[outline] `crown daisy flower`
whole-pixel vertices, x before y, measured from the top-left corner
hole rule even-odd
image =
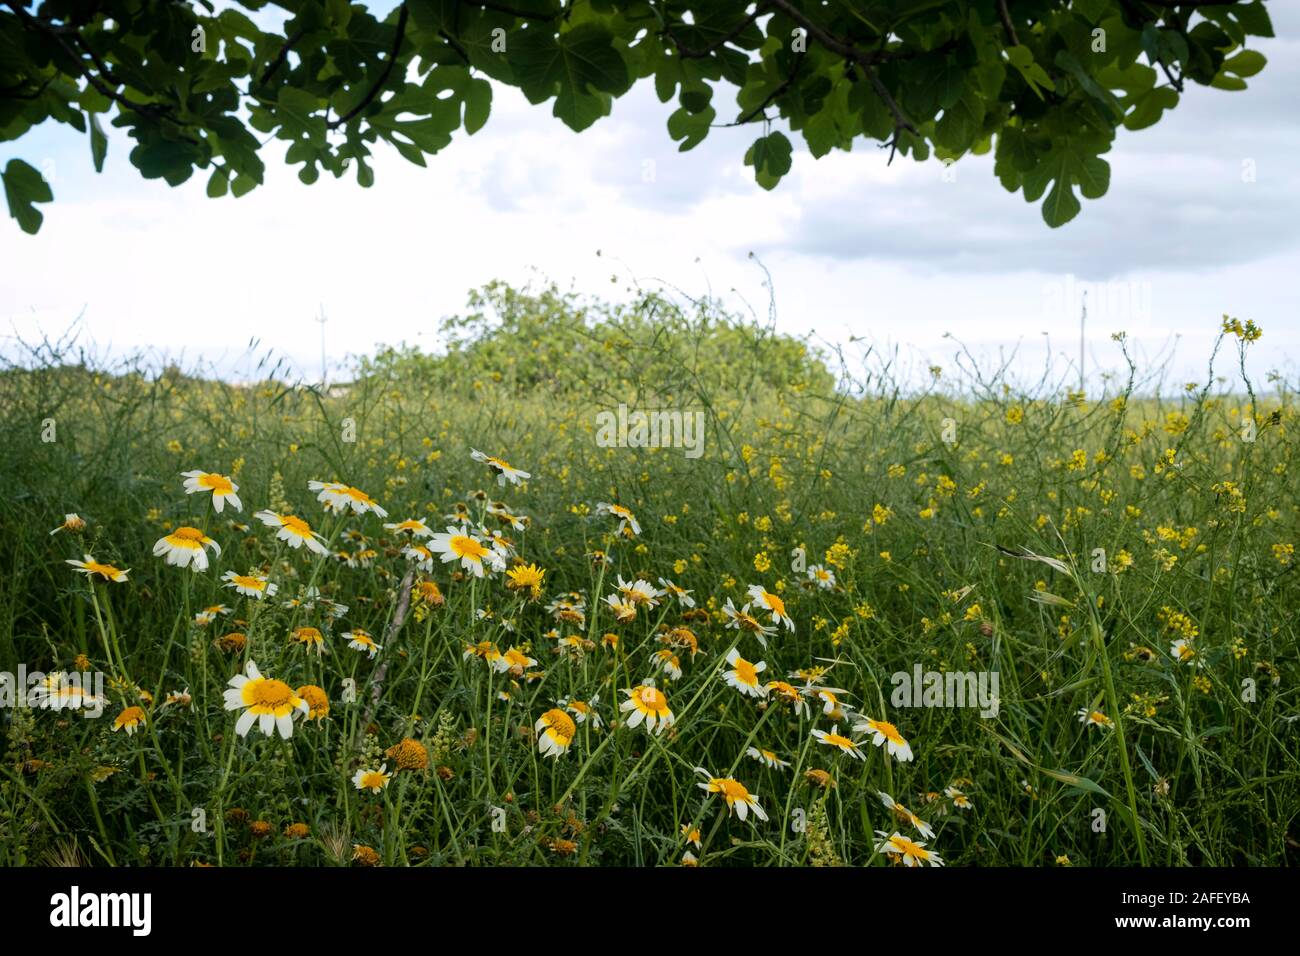
[[[532,658],[516,647],[511,647],[503,654],[498,655],[495,659],[490,662],[494,670],[500,673],[512,673],[515,677],[522,676],[525,671],[537,665],[538,661]]]
[[[856,759],[863,760],[865,756],[858,743],[847,737],[838,734],[838,725],[834,725],[832,731],[828,732],[817,729],[812,729],[812,735],[822,744],[834,747]]]
[[[278,589],[277,585],[271,582],[263,575],[256,573],[240,574],[231,569],[222,574],[222,579],[225,583],[225,587],[234,589],[239,594],[259,600],[269,596],[274,596]]]
[[[115,720],[112,729],[115,732],[119,730],[125,730],[128,736],[133,735],[139,727],[146,722],[146,716],[144,710],[138,706],[131,706],[122,710]]]
[[[230,613],[231,609],[228,605],[218,604],[207,607],[196,613],[194,619],[194,623],[199,626],[205,626],[216,620],[219,616]]]
[[[576,733],[576,725],[574,719],[562,709],[554,708],[545,712],[536,722],[534,728],[539,733],[538,742],[539,751],[543,756],[556,757],[566,753]]]
[[[81,708],[96,709],[108,703],[105,699],[89,692],[88,688],[84,687],[80,677],[73,677],[63,672],[56,672],[46,676],[39,684],[28,692],[27,700],[34,707],[42,707],[56,710]]]
[[[751,585],[747,591],[753,605],[770,612],[773,625],[783,625],[792,633],[795,629],[794,621],[787,614],[784,600],[777,595],[769,592],[759,585]]]
[[[583,701],[564,697],[557,700],[557,706],[564,708],[574,719],[580,725],[590,720],[592,728],[599,729],[603,726],[603,721],[597,709],[599,702],[599,695],[594,695],[589,701]]]
[[[445,604],[445,598],[436,582],[431,580],[423,580],[416,583],[412,592],[418,602],[429,607],[438,607]]]
[[[822,684],[830,668],[819,666],[813,666],[806,668],[801,668],[788,674],[788,679],[803,681],[806,691],[811,689],[816,685]]]
[[[1077,713],[1080,722],[1090,727],[1096,726],[1105,729],[1111,729],[1114,725],[1112,719],[1099,710],[1091,710],[1087,708],[1082,708]]]
[[[383,647],[376,643],[369,633],[359,628],[354,629],[341,635],[343,639],[348,641],[348,647],[359,652],[367,653],[370,659],[374,658]]]
[[[79,533],[85,529],[87,523],[78,514],[74,513],[65,514],[63,523],[48,533],[51,535],[64,531],[72,533]]]
[[[507,526],[516,531],[525,531],[529,521],[527,516],[513,514],[502,502],[491,502],[486,509],[486,514],[496,519],[503,525]]]
[[[301,645],[310,650],[315,650],[319,657],[325,653],[325,639],[320,630],[314,627],[305,626],[297,628],[291,632],[290,643]]]
[[[766,663],[762,661],[755,663],[749,662],[740,656],[738,649],[732,648],[726,656],[726,661],[733,668],[722,675],[725,682],[737,690],[743,695],[761,698],[767,696],[767,690],[761,683],[758,675],[766,669]]]
[[[697,849],[701,849],[701,844],[702,836],[699,828],[689,823],[681,825],[680,831],[682,836],[686,842],[694,844]]]
[[[617,594],[609,594],[604,600],[613,614],[617,623],[626,624],[635,620],[637,616],[637,604],[623,598]]]
[[[812,689],[812,695],[822,702],[822,713],[833,720],[838,721],[846,718],[849,712],[849,707],[839,698],[839,694],[845,693],[843,689],[818,687]]]
[[[418,570],[429,574],[433,571],[435,554],[427,547],[420,544],[409,544],[403,547],[401,554],[409,560],[415,563]]]
[[[413,738],[407,737],[385,750],[385,756],[395,762],[395,769],[399,772],[404,771],[422,771],[427,769],[429,765],[429,753],[424,744]]]
[[[828,590],[833,589],[836,583],[836,579],[833,571],[820,565],[812,565],[807,568],[807,577],[809,582],[824,590]]]
[[[776,699],[791,706],[796,715],[806,717],[810,715],[810,708],[807,700],[799,690],[787,682],[778,680],[767,682],[764,689],[768,695],[775,695]]]
[[[658,667],[670,680],[679,680],[682,676],[682,672],[679,658],[670,649],[661,649],[656,651],[654,656]]]
[[[1180,663],[1191,663],[1196,656],[1196,652],[1190,641],[1184,638],[1180,638],[1172,642],[1170,649],[1171,656]]]
[[[205,571],[209,566],[209,560],[205,548],[211,549],[216,557],[222,552],[219,544],[199,529],[182,525],[158,540],[153,547],[153,555],[157,557],[165,557],[167,565],[181,567],[192,566],[195,572]]]
[[[245,736],[256,722],[264,735],[272,737],[277,730],[284,740],[292,736],[294,714],[308,715],[309,707],[307,702],[282,681],[263,677],[253,660],[248,660],[243,674],[237,674],[228,681],[229,688],[223,692],[225,710],[243,710],[234,727],[238,736]]]
[[[581,627],[586,624],[585,609],[585,598],[576,592],[555,598],[545,609],[548,613],[552,614],[557,622],[571,624]]]
[[[657,640],[674,648],[684,648],[688,650],[692,659],[699,653],[699,639],[689,628],[682,626],[677,626],[666,631],[659,636]]]
[[[499,485],[504,487],[508,482],[518,485],[522,480],[530,479],[532,474],[512,466],[501,458],[490,456],[476,449],[471,448],[471,458],[476,461],[487,465],[496,474]]]
[[[664,692],[656,687],[652,679],[648,679],[640,685],[623,691],[629,698],[620,704],[620,711],[629,713],[626,724],[629,729],[633,729],[644,722],[647,732],[661,734],[675,719]]]
[[[695,771],[705,777],[707,781],[696,785],[709,794],[718,794],[725,800],[729,813],[734,812],[742,822],[747,819],[748,813],[752,811],[757,818],[764,821],[769,818],[758,802],[757,793],[752,793],[742,784],[731,778],[715,777],[703,767],[696,767]]]
[[[962,791],[954,786],[950,786],[944,789],[944,795],[949,798],[957,809],[969,811],[973,809],[973,804],[969,797]]]
[[[476,530],[477,536],[496,553],[499,566],[496,570],[501,570],[509,559],[515,556],[516,550],[513,540],[497,530],[488,528],[480,524]]]
[[[926,843],[910,840],[895,831],[891,836],[885,831],[876,831],[877,835],[882,838],[876,847],[876,852],[886,853],[895,861],[909,867],[921,866],[927,864],[933,867],[943,866],[943,862],[939,855],[933,851],[926,849]]]
[[[924,839],[929,840],[934,838],[934,831],[930,825],[918,817],[906,807],[894,800],[892,796],[883,792],[878,792],[879,797],[886,808],[890,809],[899,819],[910,824],[920,835]]]
[[[353,785],[359,791],[370,790],[372,794],[378,794],[386,787],[393,776],[386,772],[386,764],[382,764],[378,770],[364,769],[358,769],[352,778]]]
[[[465,529],[448,526],[445,531],[433,535],[429,543],[430,550],[439,554],[443,563],[453,563],[459,561],[462,569],[480,578],[484,576],[485,564],[494,570],[502,570],[504,562],[501,556]]]
[[[238,487],[229,477],[214,473],[193,470],[181,474],[185,479],[183,486],[187,494],[211,492],[213,510],[220,514],[228,501],[235,511],[242,511],[242,503],[237,494]]]
[[[190,707],[194,701],[188,687],[181,691],[175,691],[169,692],[162,705],[164,708],[169,706],[184,707]]]
[[[328,512],[342,514],[350,510],[359,516],[369,512],[380,518],[388,517],[388,512],[377,504],[369,495],[359,489],[340,482],[324,482],[312,480],[308,482],[309,490],[317,492],[317,499]]]
[[[421,518],[409,518],[400,522],[392,523],[385,523],[382,527],[398,536],[405,536],[419,538],[426,538],[432,536],[433,532]]]
[[[305,520],[293,515],[282,515],[270,510],[255,512],[254,516],[269,527],[277,528],[276,538],[288,544],[291,548],[296,549],[306,545],[308,549],[319,555],[327,555],[329,551],[323,536],[315,532]]]
[[[501,655],[495,643],[489,640],[484,640],[476,644],[466,646],[463,653],[463,659],[467,660],[473,657],[482,658],[489,666],[494,666],[496,661]]]
[[[697,605],[691,591],[681,587],[670,580],[660,577],[658,580],[663,589],[660,593],[672,595],[678,602],[680,606],[688,608],[693,608]]]
[[[656,588],[649,582],[638,578],[631,582],[625,581],[620,574],[617,578],[617,589],[623,600],[638,607],[658,607],[659,599],[665,593]]]
[[[65,559],[67,563],[75,568],[78,572],[83,573],[90,577],[98,576],[107,581],[115,583],[122,583],[127,581],[127,576],[130,569],[122,570],[105,563],[97,562],[91,554],[86,554],[83,560]]]
[[[756,635],[763,647],[767,647],[767,637],[775,633],[775,626],[765,625],[750,613],[750,604],[745,604],[740,610],[735,607],[732,600],[729,596],[721,612],[729,619],[725,627]]]
[[[619,520],[618,532],[626,537],[632,537],[641,533],[641,528],[634,514],[627,508],[621,505],[602,502],[598,502],[596,506],[596,514],[602,516],[612,516]]]
[[[854,732],[860,733],[865,732],[873,734],[872,744],[878,747],[884,745],[889,755],[894,756],[899,762],[907,762],[913,759],[913,753],[908,742],[901,735],[895,725],[886,721],[867,718],[865,721],[854,726]]]
[[[328,716],[330,708],[328,696],[324,689],[316,685],[304,685],[297,688],[294,693],[305,701],[308,707],[308,711],[305,719],[315,721],[322,721]]]
[[[526,591],[533,601],[539,600],[542,595],[542,587],[546,570],[534,564],[521,564],[511,568],[507,571],[507,578],[506,587],[511,590]]]
[[[751,746],[746,749],[746,755],[770,768],[780,770],[790,766],[789,762],[782,760],[772,751]]]

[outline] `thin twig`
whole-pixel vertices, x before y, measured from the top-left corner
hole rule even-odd
[[[414,581],[415,568],[411,567],[405,574],[399,587],[398,601],[392,617],[384,634],[384,647],[390,647],[404,622],[409,609],[411,592]],[[372,674],[370,700],[363,718],[358,727],[356,740],[358,744],[365,734],[365,729],[373,720],[381,698],[383,685],[392,656],[390,652]]]
[[[344,115],[328,124],[330,129],[334,129],[348,122],[369,106],[388,81],[396,61],[404,37],[408,14],[408,7],[403,3],[400,8],[393,45],[383,71],[376,83],[369,89],[361,101]]]
[[[265,85],[278,69],[286,60],[288,54],[292,48],[302,37],[306,33],[306,28],[301,28],[287,38],[280,48],[276,56],[263,72],[259,80],[260,85]]]
[[[998,13],[1004,27],[1007,32],[1010,46],[1016,46],[1020,45],[1014,25],[1011,19],[1006,0],[998,0]]]
[[[786,0],[765,0],[769,5],[780,10],[805,29],[810,36],[827,49],[859,67],[877,95],[883,102],[894,118],[895,142],[899,129],[905,129],[919,136],[919,131],[903,111],[888,89],[880,79],[872,65],[874,61],[872,55],[860,50],[851,44],[830,34]]]

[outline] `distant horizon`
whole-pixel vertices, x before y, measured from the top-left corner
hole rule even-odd
[[[57,355],[59,367],[79,367],[84,359],[90,371],[118,375],[139,372],[156,379],[172,368],[189,377],[221,382],[236,388],[272,382],[295,388],[337,387],[354,383],[362,363],[386,351],[412,348],[431,356],[445,354],[448,343],[440,340],[378,343],[368,352],[329,355],[327,331],[327,367],[322,375],[319,351],[314,359],[307,344],[295,355],[253,339],[239,349],[228,347],[217,357],[205,351],[142,346],[123,349],[81,334],[75,322],[58,334],[45,333],[41,343],[13,334],[0,334],[0,368],[36,367],[24,360],[36,349],[44,366]],[[870,353],[875,364],[855,368],[878,370],[883,355],[897,356],[905,376],[892,379],[908,396],[929,391],[949,392],[952,385],[960,384],[959,395],[979,385],[955,360],[963,350],[956,335],[949,339],[942,355],[900,342],[874,345],[863,338],[845,342],[823,341],[813,329],[801,335],[768,325],[770,332],[801,342],[821,358],[829,373],[838,375],[836,346],[859,359]],[[1028,378],[1051,386],[1046,394],[1064,395],[1077,390],[1078,326],[1051,337],[1050,354],[1040,337],[1023,337],[1017,342],[1002,343],[1002,356],[990,354],[987,341],[973,353],[983,374],[1006,361],[1006,351],[1015,350],[1020,357],[1006,366],[1014,387],[1029,395]],[[1134,398],[1157,398],[1185,392],[1189,383],[1205,387],[1211,348],[1194,357],[1182,336],[1170,336],[1158,345],[1151,360],[1144,365],[1139,352],[1152,341],[1128,335],[1127,342],[1136,364]],[[1121,392],[1129,371],[1110,332],[1089,331],[1086,340],[1088,363],[1084,386],[1088,396]],[[1247,352],[1247,370],[1258,398],[1278,393],[1273,379],[1300,389],[1300,369],[1286,353],[1280,367],[1257,353],[1259,341]],[[1230,335],[1216,356],[1211,391],[1225,395],[1218,387],[1232,384],[1225,394],[1247,394]],[[750,324],[764,324],[734,311],[729,316]],[[937,383],[929,370],[936,364],[942,370]],[[1111,361],[1098,361],[1102,349]]]

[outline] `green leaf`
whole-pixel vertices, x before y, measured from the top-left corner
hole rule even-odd
[[[1157,123],[1165,110],[1175,107],[1179,100],[1179,94],[1171,87],[1163,86],[1153,88],[1133,99],[1133,108],[1125,117],[1123,125],[1128,130],[1139,130]]]
[[[464,126],[466,133],[472,135],[481,129],[486,123],[490,114],[492,98],[492,88],[489,81],[474,77],[467,85],[464,94]]]
[[[984,118],[984,106],[982,101],[973,89],[967,88],[959,100],[944,111],[943,115],[936,125],[934,141],[955,153],[960,153],[966,151],[980,131]]]
[[[1114,799],[1111,794],[1095,782],[1089,778],[1059,770],[1055,770],[1039,767],[1038,770],[1047,776],[1069,786],[1110,799]]]
[[[218,166],[213,172],[209,179],[206,189],[206,193],[209,198],[219,198],[225,196],[229,188],[229,179],[228,174],[224,168]]]
[[[95,114],[88,114],[90,142],[92,155],[92,161],[96,172],[102,172],[107,150],[107,139],[101,127]]]
[[[702,112],[694,113],[684,108],[680,108],[672,113],[667,122],[668,133],[674,141],[680,141],[678,149],[683,152],[693,148],[705,139],[716,116],[715,111],[710,107]]]
[[[316,114],[321,105],[319,99],[310,93],[295,87],[285,87],[280,91],[278,99],[282,129],[290,134],[290,138],[296,139],[305,136],[311,140],[323,143],[325,138],[325,125],[323,115]]]
[[[774,132],[755,141],[746,155],[745,164],[754,167],[756,180],[761,187],[767,190],[773,189],[782,177],[789,172],[792,166],[792,144],[782,132]]]
[[[1267,62],[1266,57],[1261,53],[1252,49],[1242,50],[1225,61],[1222,68],[1224,71],[1232,73],[1240,77],[1249,77],[1257,74],[1263,69]]]
[[[16,220],[23,231],[33,235],[37,233],[43,220],[43,213],[36,209],[34,204],[52,202],[53,196],[52,191],[39,172],[23,160],[11,158],[2,175],[6,197],[11,216]]]
[[[631,82],[628,67],[609,32],[595,23],[585,23],[560,34],[558,40],[539,31],[536,39],[527,37],[511,47],[511,56],[521,88],[533,103],[555,96],[554,115],[575,131],[582,131],[608,112],[611,97],[625,92]]]
[[[1007,59],[1019,72],[1035,94],[1041,99],[1043,98],[1042,90],[1055,91],[1054,83],[1046,72],[1035,60],[1031,51],[1026,47],[1022,45],[1008,48],[1006,51]]]

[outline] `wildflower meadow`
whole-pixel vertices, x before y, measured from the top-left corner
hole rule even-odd
[[[59,342],[38,345],[0,371],[0,695],[0,865],[329,866],[1280,866],[1295,863],[1300,836],[1300,761],[1297,744],[1295,390],[1282,376],[1252,382],[1244,358],[1265,329],[1233,316],[1188,317],[1220,332],[1200,380],[1173,384],[1132,358],[1121,329],[1109,344],[1114,373],[1084,388],[1054,373],[1027,383],[982,368],[954,345],[953,362],[905,375],[896,355],[825,348],[703,303],[647,294],[618,306],[559,290],[494,284],[475,293],[436,354],[400,347],[355,360],[340,382],[301,382],[267,358],[245,382],[142,360],[97,360]]]

